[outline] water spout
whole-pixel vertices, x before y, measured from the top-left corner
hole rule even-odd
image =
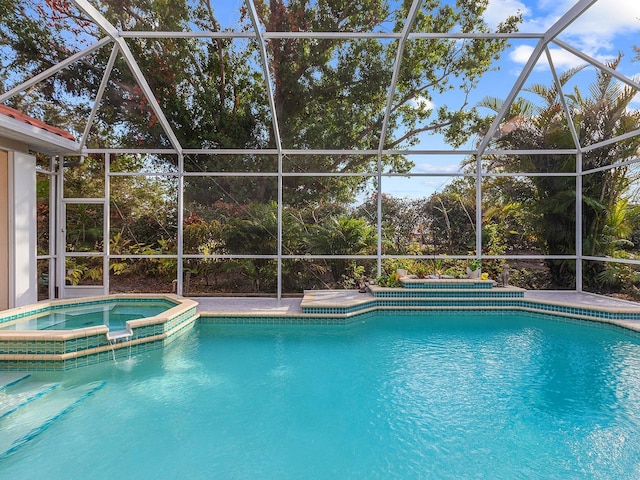
[[[107,340],[111,348],[113,360],[116,362],[115,347],[119,340],[124,341],[130,340],[133,335],[133,331],[127,322],[126,328],[124,330],[112,331],[107,331],[106,336]],[[129,343],[128,348],[128,358],[131,359],[131,343]]]

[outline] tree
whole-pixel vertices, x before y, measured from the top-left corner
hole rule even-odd
[[[441,192],[434,193],[417,207],[421,216],[425,221],[425,227],[429,249],[435,254],[447,254],[456,255],[465,254],[475,249],[475,196],[469,194],[472,187],[467,180],[463,180],[448,186]]]
[[[347,149],[377,149],[380,137],[397,43],[368,39],[353,40],[284,38],[271,40],[268,45],[271,56],[270,68],[275,86],[275,110],[280,123],[280,134],[285,148]],[[415,144],[420,134],[427,132],[441,133],[455,146],[467,139],[467,126],[477,120],[477,113],[463,101],[461,105],[440,107],[435,112],[430,106],[434,95],[453,89],[469,92],[506,45],[504,40],[416,40],[407,42],[389,120],[389,129],[383,143],[385,148],[400,149]],[[391,12],[389,2],[384,0],[320,1],[311,5],[306,1],[262,0],[255,5],[267,31],[363,32],[390,28],[397,33],[402,30],[411,1],[405,0],[398,11]],[[454,6],[431,0],[422,4],[412,32],[445,32],[456,30],[467,32],[489,32],[482,16],[488,1],[458,2]],[[285,178],[288,197],[308,201],[308,195],[324,194],[327,200],[349,200],[363,183],[353,177],[337,182],[319,178]],[[356,173],[375,170],[377,157],[364,155],[316,155],[288,165],[291,171],[346,172]],[[402,156],[384,156],[383,167],[396,171],[407,171],[411,164]],[[497,27],[498,32],[514,31],[520,16],[513,16]],[[268,144],[274,145],[273,136]]]
[[[383,118],[398,42],[378,39],[285,38],[268,40],[270,67],[275,93],[275,106],[284,148],[378,149]],[[261,148],[275,145],[266,90],[255,42],[241,42],[230,39],[127,38],[127,43],[182,146],[193,148]],[[477,113],[465,103],[435,110],[429,106],[434,95],[454,88],[468,92],[505,47],[505,40],[436,40],[412,39],[407,43],[383,147],[400,149],[414,144],[422,132],[440,132],[455,145],[467,137],[465,126],[477,120]],[[27,78],[26,72],[41,71],[103,36],[103,32],[69,1],[51,1],[34,13],[25,0],[14,0],[0,14],[1,41],[13,51],[14,59],[3,62],[4,89]],[[267,31],[315,31],[358,32],[388,30],[401,32],[411,2],[404,0],[394,12],[388,0],[337,1],[274,0],[256,2],[258,13]],[[123,57],[118,57],[92,130],[91,146],[168,147],[170,142]],[[14,105],[31,114],[47,105],[46,119],[81,134],[90,106],[86,99],[95,98],[111,50],[104,47],[49,79],[35,95],[12,97]],[[127,2],[104,0],[99,9],[115,27],[124,31],[180,31],[198,29],[215,32],[221,30],[210,1],[182,2]],[[421,5],[413,32],[489,32],[482,16],[489,0],[444,5],[432,0]],[[363,178],[286,177],[283,185],[291,205],[303,205],[320,197],[327,201],[349,202],[363,185]],[[369,172],[376,166],[377,157],[365,155],[319,155],[306,157],[294,156],[285,159],[286,172]],[[194,171],[265,171],[264,159],[253,156],[194,155],[190,163]],[[405,172],[411,165],[401,154],[384,157],[384,168]],[[274,200],[275,184],[263,178],[256,201]],[[209,199],[206,183],[194,177],[187,181],[204,204]],[[219,180],[229,192],[247,187],[230,176]],[[514,31],[519,17],[510,17],[496,29],[501,32]],[[241,28],[252,28],[245,14]]]
[[[399,198],[382,194],[382,227],[383,249],[386,254],[406,254],[409,250],[410,245],[414,240],[414,234],[418,232],[422,226],[417,207],[418,201],[416,200]],[[373,194],[358,207],[354,213],[374,226],[377,221],[377,194]]]
[[[629,185],[628,166],[622,164],[615,169],[597,170],[600,167],[617,164],[638,154],[640,138],[634,137],[584,152],[582,158],[582,170],[596,170],[582,177],[583,253],[590,256],[606,256],[611,254],[611,249],[627,230],[622,228],[625,222],[611,222],[613,212],[618,212]],[[586,98],[576,86],[572,93],[566,96],[574,125],[581,145],[590,145],[640,128],[640,113],[627,108],[636,93],[632,88],[620,86],[606,71],[598,71]],[[542,98],[541,106],[533,106],[522,100],[515,103],[508,115],[511,131],[496,139],[497,145],[504,148],[529,150],[575,148],[557,88],[535,85],[527,89]],[[543,252],[551,254],[575,254],[575,180],[571,177],[537,176],[529,178],[536,188],[535,206],[538,212]],[[493,157],[488,162],[491,169],[503,171],[545,173],[576,173],[576,156],[557,154],[526,155]],[[567,260],[548,260],[552,281],[559,286],[571,286],[575,275],[575,265]],[[584,271],[586,284],[597,284],[602,266],[590,262]],[[578,70],[571,70],[560,76],[560,82],[563,86]],[[483,105],[497,107],[500,103],[493,99],[486,99]],[[610,231],[613,224],[618,225],[617,232]],[[616,69],[619,58],[609,66]]]

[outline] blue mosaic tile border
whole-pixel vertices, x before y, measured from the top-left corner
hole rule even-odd
[[[603,320],[640,320],[640,312],[636,313],[603,311],[584,307],[574,307],[542,303],[521,299],[458,299],[449,300],[443,299],[420,299],[416,298],[400,299],[377,299],[360,305],[345,307],[304,307],[302,313],[320,315],[347,315],[365,309],[380,307],[400,307],[445,308],[497,308],[528,309],[568,316],[577,316]]]
[[[253,316],[249,317],[237,315],[220,316],[216,315],[215,316],[201,315],[198,321],[200,325],[304,325],[310,326],[333,325],[347,325],[365,320],[371,318],[377,314],[373,311],[368,311],[345,317],[309,316],[290,316],[286,315],[262,316]]]
[[[400,317],[423,316],[431,312],[439,316],[446,315],[454,316],[463,313],[469,313],[469,309],[463,308],[453,308],[440,310],[434,309],[427,310],[413,309],[386,309],[382,311],[373,310],[349,316],[339,317],[315,316],[298,317],[286,316],[266,316],[244,317],[238,315],[230,316],[201,316],[198,323],[203,326],[212,325],[261,325],[270,326],[290,325],[313,326],[347,326],[374,318],[381,313]],[[615,331],[640,338],[640,331],[633,330],[621,325],[600,321],[594,318],[580,318],[560,315],[556,313],[521,310],[513,308],[489,308],[475,312],[479,316],[487,315],[494,316],[498,315],[509,316],[515,314],[535,318],[542,318],[552,321],[582,325],[587,324],[592,327]]]
[[[491,289],[493,286],[493,282],[482,281],[474,282],[461,282],[457,283],[452,281],[447,281],[429,280],[425,279],[422,283],[420,280],[413,280],[410,282],[402,282],[403,288],[410,289],[428,289],[432,290],[449,289]]]
[[[506,291],[487,289],[481,289],[481,291],[471,291],[456,289],[458,291],[446,291],[428,290],[406,289],[410,291],[396,290],[378,290],[371,292],[375,298],[475,298],[524,298],[524,291]]]

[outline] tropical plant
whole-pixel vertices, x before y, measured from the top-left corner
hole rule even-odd
[[[487,168],[496,171],[572,174],[576,172],[576,156],[544,151],[576,148],[575,143],[567,123],[570,119],[575,127],[580,145],[590,145],[640,128],[640,112],[627,109],[636,92],[633,88],[620,86],[607,71],[598,71],[586,98],[576,86],[566,97],[570,116],[565,112],[557,85],[534,85],[527,90],[537,95],[542,101],[541,105],[534,105],[521,99],[512,105],[508,114],[510,127],[494,141],[502,148],[527,150],[543,150],[541,154],[506,155],[490,157],[486,163]],[[632,137],[582,153],[582,170],[591,172],[582,178],[583,254],[593,256],[604,256],[611,252],[623,237],[624,211],[620,209],[629,185],[628,166],[620,162],[637,155],[640,144],[640,137]],[[540,248],[547,254],[575,254],[576,203],[575,182],[571,176],[540,175],[529,178],[535,189],[535,208],[538,214],[533,217],[540,232]],[[547,261],[554,284],[564,287],[572,287],[575,274],[575,262],[555,259]],[[585,283],[596,282],[602,265],[591,263],[585,269]],[[559,76],[560,86],[565,85],[580,69],[573,69]],[[501,106],[501,101],[486,98],[482,105],[494,108]],[[599,168],[616,164],[621,164],[612,170]],[[615,69],[619,63],[619,58],[608,66]],[[611,231],[614,224],[617,231]]]
[[[401,283],[400,278],[396,272],[394,272],[389,274],[380,276],[376,278],[375,282],[378,286],[382,287],[393,288],[397,288],[402,286],[402,281]]]
[[[478,258],[471,260],[469,264],[469,269],[472,271],[476,271],[482,268],[482,260]]]
[[[376,241],[375,228],[362,219],[343,216],[331,217],[310,229],[308,240],[310,253],[325,255],[362,255],[371,253]],[[356,262],[351,259],[338,258],[327,260],[334,282],[339,283],[345,275],[348,269],[357,271],[352,265]]]

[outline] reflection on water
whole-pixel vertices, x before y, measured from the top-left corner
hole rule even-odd
[[[64,381],[107,379],[107,386],[31,446],[6,459],[0,467],[13,479],[43,472],[81,479],[99,470],[104,478],[115,478],[124,470],[133,478],[265,478],[452,478],[638,478],[640,461],[640,347],[637,338],[606,329],[555,322],[544,316],[489,315],[476,312],[464,315],[442,314],[388,316],[345,327],[203,326],[162,350],[113,365],[103,365],[70,374]],[[95,451],[109,451],[118,464],[107,462]],[[90,439],[71,444],[73,437]],[[130,445],[136,445],[136,455],[131,455]],[[118,415],[104,415],[105,409]]]

